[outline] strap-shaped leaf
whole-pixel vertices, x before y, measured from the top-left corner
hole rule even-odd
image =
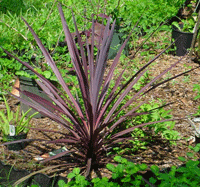
[[[72,95],[68,87],[56,66],[55,63],[50,55],[43,45],[41,41],[36,34],[29,24],[22,18],[24,22],[25,22],[35,39],[43,54],[47,62],[51,67],[53,71],[58,79],[60,84],[61,84],[63,88],[66,92],[72,101],[75,106],[77,111],[83,120],[84,118],[84,117],[81,110],[78,105],[76,101]]]
[[[111,139],[114,139],[121,136],[131,132],[136,128],[139,128],[147,125],[151,125],[152,124],[165,122],[170,121],[180,120],[180,117],[179,119],[175,118],[173,119],[167,119],[156,121],[145,123],[138,125],[137,125],[133,127],[131,127],[127,129],[115,134],[112,136],[111,135]]]
[[[114,31],[115,21],[114,22],[111,29],[110,34],[109,36],[108,34],[110,23],[110,21],[109,18],[104,32],[103,39],[103,41],[101,47],[98,59],[97,60],[97,64],[95,73],[92,88],[92,97],[91,101],[93,104],[93,111],[94,115],[96,115],[97,109],[97,104],[99,93],[102,83],[105,70],[108,53]]]

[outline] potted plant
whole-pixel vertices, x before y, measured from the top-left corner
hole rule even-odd
[[[5,97],[3,96],[6,108],[6,114],[2,109],[0,112],[0,131],[2,135],[2,139],[4,142],[13,141],[21,139],[26,139],[28,131],[29,131],[29,123],[33,116],[37,115],[38,112],[35,113],[26,118],[27,114],[32,110],[30,109],[25,113],[24,114],[22,110],[22,115],[20,115],[20,109],[18,106],[15,114],[13,111],[12,112]],[[9,143],[8,148],[10,150],[19,150],[24,148],[26,144],[23,142],[20,143],[10,144]]]
[[[176,51],[176,55],[178,56],[182,56],[186,54],[187,53],[187,49],[191,47],[193,37],[194,33],[195,25],[196,25],[196,21],[195,16],[196,18],[196,12],[195,14],[191,14],[193,15],[191,16],[184,20],[185,19],[180,19],[180,22],[174,21],[176,22],[172,22],[172,37],[175,41]]]

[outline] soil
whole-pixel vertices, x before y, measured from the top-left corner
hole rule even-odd
[[[149,143],[146,150],[139,150],[133,154],[122,155],[136,163],[145,163],[149,166],[154,164],[158,165],[161,169],[175,165],[177,166],[183,163],[177,159],[180,156],[186,157],[186,153],[191,150],[187,147],[190,145],[195,146],[195,132],[191,125],[186,118],[188,116],[196,113],[197,109],[200,104],[200,99],[194,100],[194,97],[198,94],[193,89],[193,84],[199,84],[200,70],[197,69],[176,79],[162,85],[157,88],[152,92],[146,95],[146,99],[151,100],[161,99],[167,103],[173,103],[165,108],[168,109],[172,109],[172,113],[174,117],[179,118],[176,122],[174,129],[180,133],[180,139],[176,141],[176,145],[170,145],[169,141],[164,140],[161,136],[154,136],[151,134],[148,135],[153,137],[155,143]],[[42,164],[34,160],[35,157],[46,153],[55,149],[61,148],[61,145],[48,144],[48,145],[43,142],[36,141],[29,144],[24,150],[18,151],[8,151],[5,146],[0,146],[0,160],[7,164],[13,165],[19,169],[26,169],[30,171],[36,171],[46,166],[58,164],[67,162],[64,160],[57,160]],[[181,59],[181,62],[176,65],[169,74],[167,74],[162,78],[164,79],[168,76],[173,76],[188,70],[199,66],[200,65],[191,60],[189,63],[188,57],[178,57],[171,54],[164,54],[150,67],[150,75],[154,77],[171,65]],[[43,118],[39,119],[32,119],[31,122],[33,128],[39,128],[63,131],[66,130],[60,125],[48,118]],[[37,130],[31,129],[28,134],[28,139],[54,139],[59,137],[54,133],[43,133]],[[19,102],[13,98],[9,98],[9,104],[14,111]],[[146,59],[138,53],[135,59],[141,65],[146,63]],[[61,172],[61,176],[65,176],[69,170]],[[54,173],[50,170],[44,172],[50,175]],[[5,108],[3,102],[0,107]],[[196,153],[197,158],[199,158],[199,153]],[[160,52],[159,49],[156,53]],[[185,119],[179,119],[184,117]]]

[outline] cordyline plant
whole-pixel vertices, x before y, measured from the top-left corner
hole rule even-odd
[[[107,19],[107,23],[99,43],[101,44],[95,59],[94,56],[95,35],[94,28],[94,18],[90,35],[91,39],[91,47],[86,37],[86,46],[83,46],[82,39],[78,31],[74,16],[73,16],[78,42],[78,49],[65,20],[60,3],[58,7],[68,47],[79,84],[83,104],[81,104],[78,97],[73,95],[65,82],[52,58],[41,42],[37,35],[28,23],[23,19],[34,37],[46,60],[55,74],[65,94],[60,91],[50,82],[37,72],[27,63],[22,61],[4,49],[6,53],[17,60],[35,73],[38,77],[37,83],[53,102],[51,102],[41,97],[27,91],[18,90],[23,94],[31,98],[32,102],[16,96],[19,100],[30,106],[36,110],[62,125],[67,129],[68,133],[35,128],[36,130],[59,133],[65,136],[64,138],[53,140],[46,140],[46,143],[63,143],[68,145],[72,145],[72,149],[58,154],[43,161],[44,162],[61,157],[68,154],[74,155],[73,161],[77,163],[72,165],[76,166],[85,167],[85,175],[88,176],[93,169],[97,169],[101,166],[110,161],[106,155],[107,151],[117,143],[122,142],[130,137],[126,136],[135,129],[143,126],[166,121],[174,119],[164,119],[159,121],[146,123],[135,126],[129,128],[116,131],[119,126],[126,122],[127,118],[132,118],[149,112],[138,113],[137,111],[144,102],[139,102],[141,97],[158,86],[176,77],[174,77],[158,83],[156,83],[163,75],[178,64],[180,60],[175,63],[170,67],[154,78],[148,83],[129,100],[125,104],[121,105],[123,100],[137,82],[144,74],[147,70],[146,68],[160,56],[165,50],[145,65],[122,86],[120,81],[127,65],[119,76],[115,79],[115,83],[113,87],[110,85],[122,51],[126,44],[130,36],[129,36],[121,47],[112,63],[111,67],[106,72],[107,58],[112,38],[115,25],[115,20],[110,29],[110,18]],[[134,107],[123,116],[117,115],[126,108],[133,103]],[[35,139],[22,141],[34,141]],[[183,73],[176,76],[182,75]]]

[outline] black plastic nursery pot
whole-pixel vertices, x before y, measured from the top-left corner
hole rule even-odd
[[[19,143],[15,143],[7,145],[7,148],[10,150],[18,151],[23,149],[27,146],[27,142],[21,142]],[[23,133],[21,134],[12,136],[8,135],[7,137],[7,141],[14,141],[18,140],[25,139],[27,138],[27,134]]]
[[[0,161],[0,186],[3,187],[13,186],[13,185],[16,181],[29,174],[30,174],[30,172],[26,170],[18,170],[13,167],[14,166],[4,164],[4,163]],[[60,176],[50,177],[44,174],[40,173],[37,174],[31,177],[22,183],[20,186],[23,187],[31,186],[31,185],[35,184],[41,187],[48,187],[52,186],[54,187],[58,187],[58,181],[60,180],[64,180],[66,184],[67,182],[67,178]]]
[[[126,38],[122,37],[128,34],[126,32],[122,32],[123,27],[119,26],[116,26],[114,30],[113,36],[110,48],[108,55],[108,59],[114,59],[117,54],[117,53],[124,42]],[[127,43],[124,49],[124,53],[127,57],[129,54],[129,50],[128,43]]]
[[[20,90],[24,91],[28,91],[32,93],[41,95],[43,93],[40,93],[40,89],[36,82],[33,79],[25,77],[19,77],[20,85]],[[30,107],[22,102],[20,104],[21,110],[25,113],[28,109],[29,111]],[[31,99],[27,99],[29,98],[23,94],[20,93],[20,97],[26,100],[30,100]],[[26,115],[29,116],[35,113],[36,111],[33,109]],[[40,118],[43,116],[40,113],[36,115],[35,114],[34,118]]]
[[[175,41],[176,51],[176,55],[179,56],[183,56],[187,53],[187,49],[191,47],[191,45],[194,33],[184,32],[180,31],[177,27],[173,26],[172,29],[172,37]],[[183,27],[183,25],[180,25],[180,27]]]
[[[20,85],[20,90],[24,91],[24,90],[35,94],[40,96],[41,97],[45,99],[50,100],[47,95],[43,92],[42,91],[41,89],[34,79],[22,76],[19,77]],[[28,109],[29,111],[30,107],[22,102],[20,104],[21,110],[25,113]],[[26,100],[30,101],[30,99],[26,96],[24,94],[20,94],[20,97]],[[37,112],[37,111],[33,109],[26,115],[29,116],[30,116],[36,112]],[[38,118],[45,117],[45,116],[39,113],[38,114],[34,116],[34,118]],[[34,74],[30,71],[32,70],[25,69],[25,71],[29,73],[30,74]]]

